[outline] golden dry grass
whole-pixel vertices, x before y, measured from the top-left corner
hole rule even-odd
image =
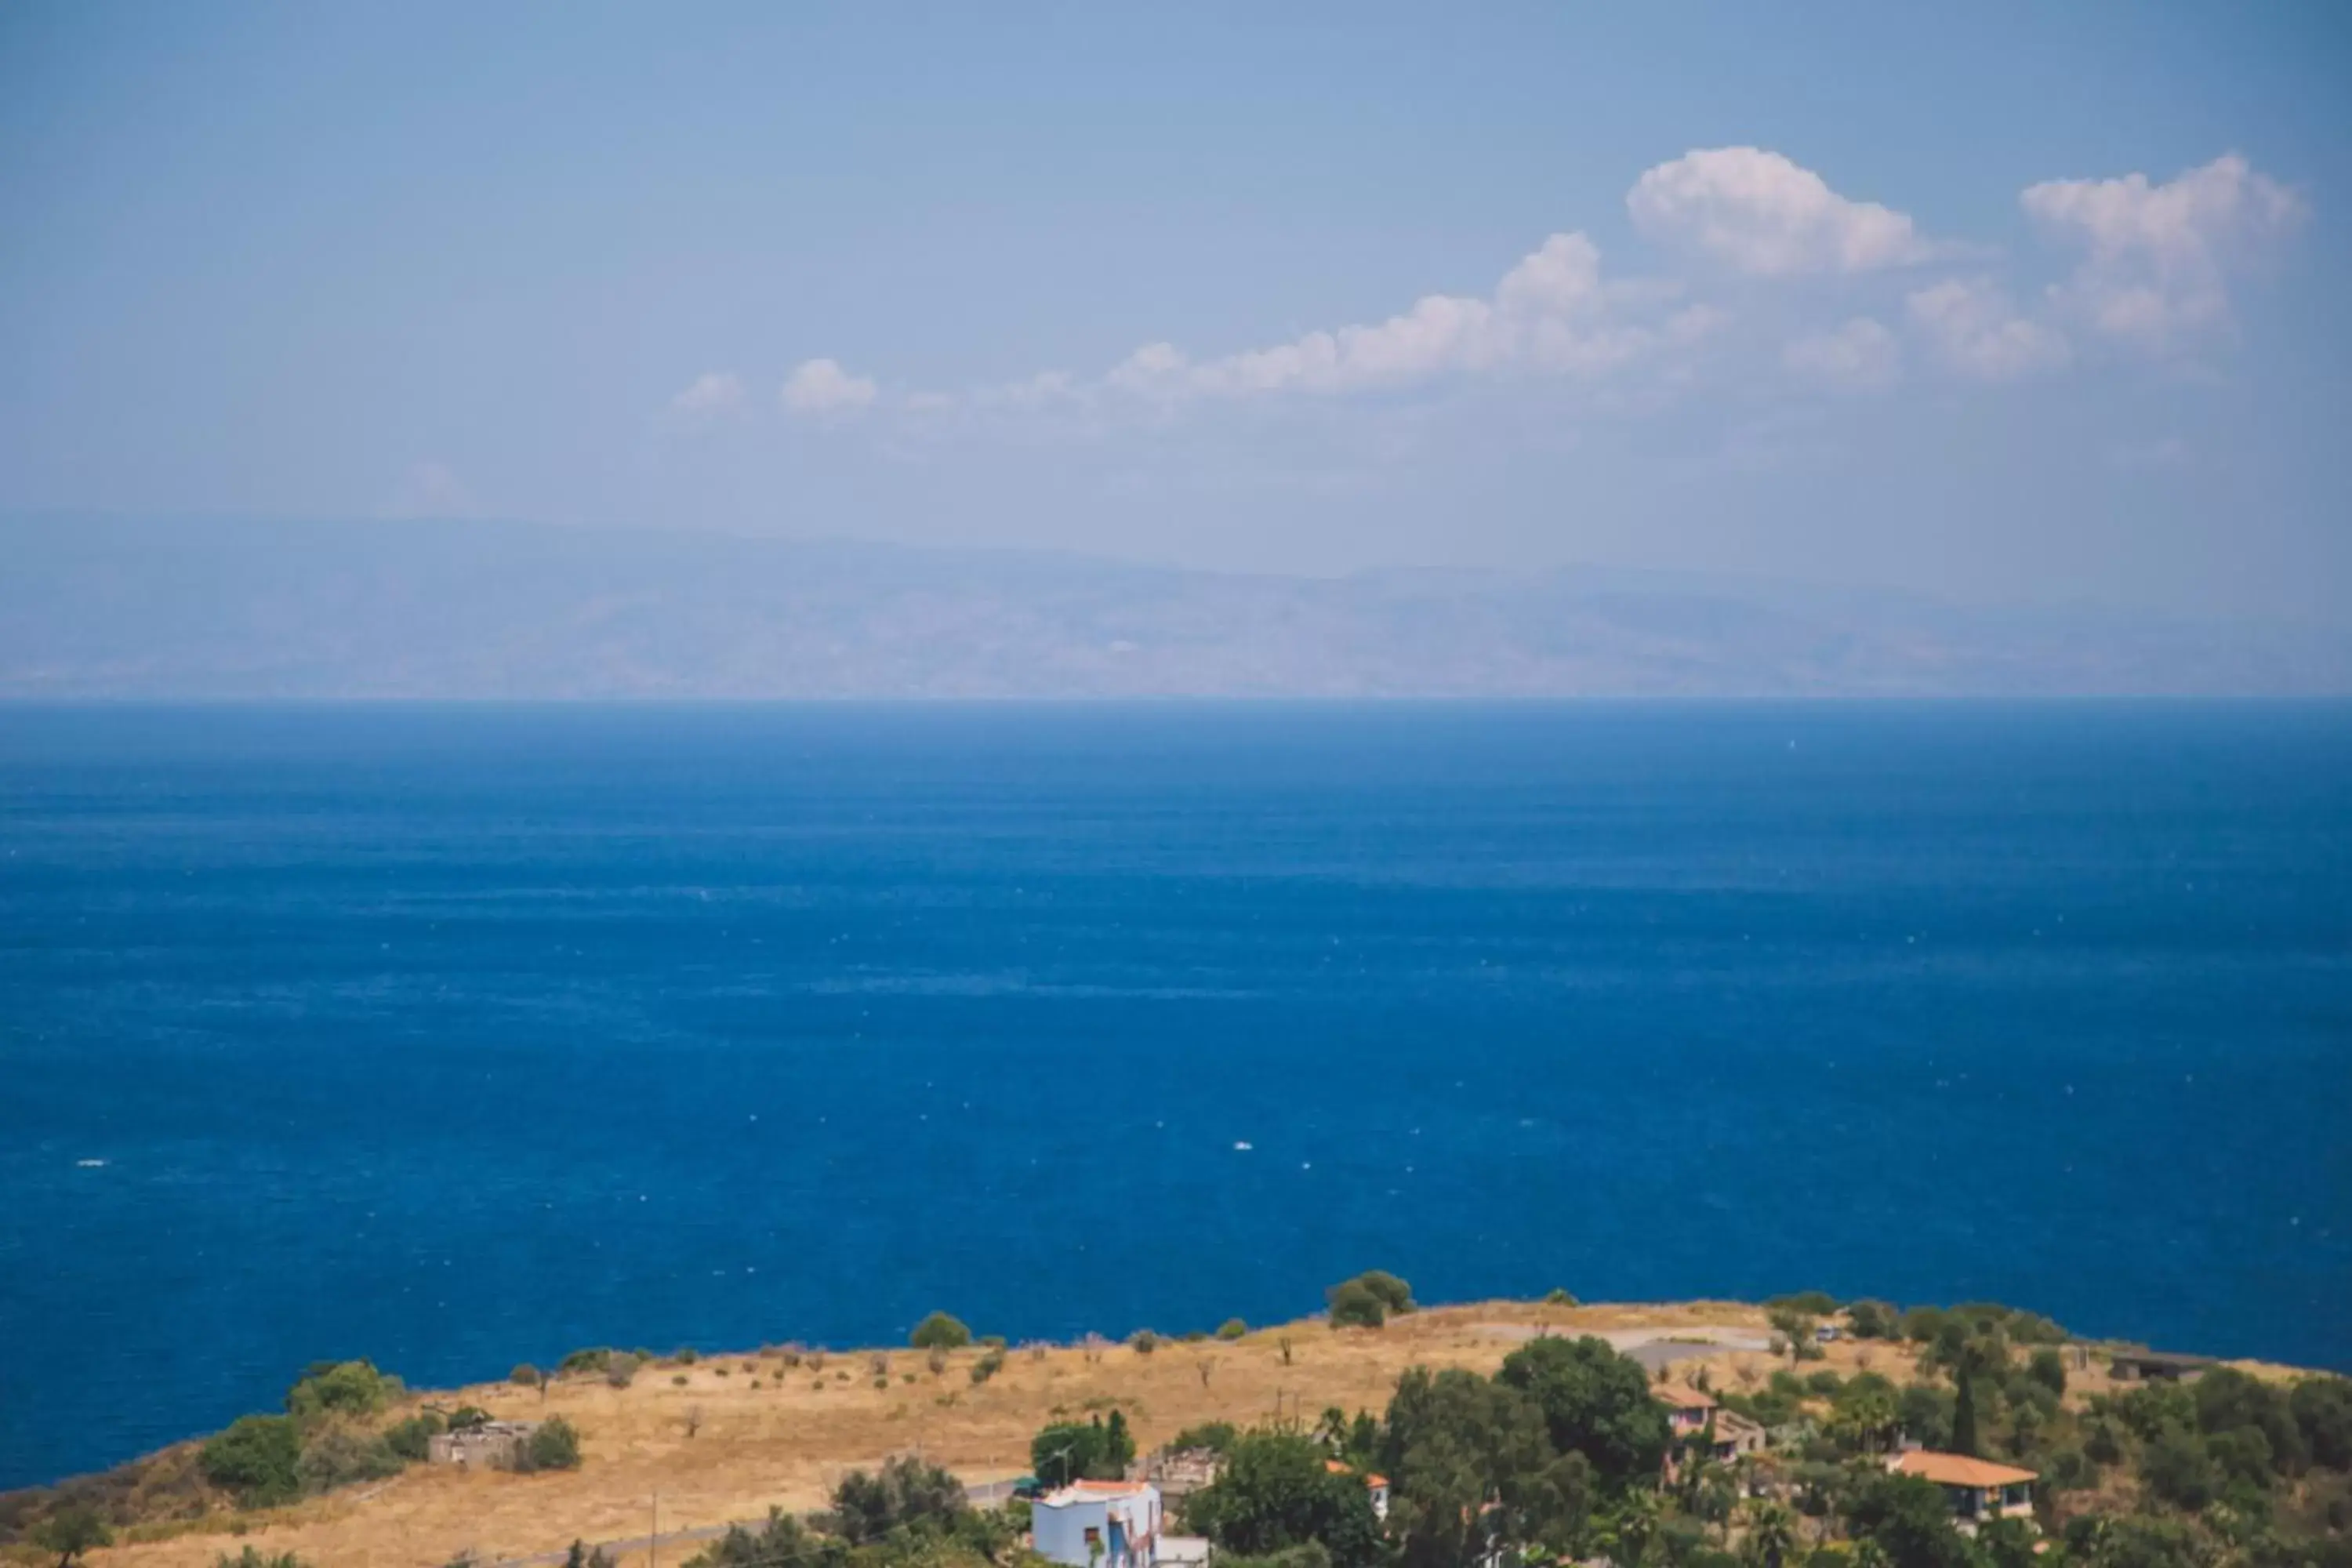
[[[580,1429],[585,1459],[578,1472],[529,1476],[416,1466],[389,1482],[247,1518],[249,1534],[233,1538],[225,1515],[174,1539],[119,1546],[92,1559],[103,1568],[208,1568],[224,1550],[251,1541],[271,1552],[291,1550],[320,1568],[438,1568],[466,1550],[488,1562],[646,1533],[656,1496],[663,1532],[818,1506],[842,1475],[899,1452],[919,1452],[971,1483],[1024,1473],[1030,1436],[1051,1419],[1120,1405],[1145,1450],[1194,1423],[1383,1407],[1399,1374],[1413,1363],[1492,1371],[1531,1328],[1610,1334],[1620,1342],[1699,1329],[1765,1330],[1761,1309],[1730,1302],[1564,1308],[1499,1302],[1425,1310],[1377,1331],[1332,1331],[1315,1320],[1255,1331],[1238,1342],[1163,1342],[1150,1355],[1124,1346],[1013,1352],[993,1380],[974,1387],[969,1373],[978,1351],[958,1352],[937,1375],[913,1350],[830,1352],[820,1373],[751,1352],[707,1356],[691,1366],[649,1365],[624,1390],[590,1376],[562,1380],[545,1392],[494,1384],[430,1395],[446,1406],[466,1402],[516,1419],[562,1415]],[[1915,1353],[1885,1342],[1841,1341],[1802,1370],[1874,1370],[1901,1382],[1913,1373]],[[1760,1387],[1785,1358],[1721,1348],[1674,1369],[1681,1380],[1704,1364],[1717,1388]],[[876,1388],[868,1357],[887,1356],[887,1385]],[[2095,1372],[2074,1374],[2081,1393],[2106,1386]],[[673,1546],[663,1556],[673,1564],[690,1553]],[[688,1413],[698,1413],[699,1432],[688,1436]]]
[[[437,1568],[467,1549],[489,1562],[562,1548],[577,1536],[593,1542],[644,1534],[656,1493],[663,1531],[818,1506],[845,1472],[914,1450],[974,1482],[1024,1473],[1029,1436],[1050,1419],[1118,1404],[1146,1449],[1193,1423],[1222,1419],[1245,1423],[1284,1412],[1383,1407],[1398,1374],[1413,1363],[1492,1370],[1515,1344],[1514,1327],[1586,1331],[1763,1325],[1757,1308],[1729,1303],[1560,1309],[1498,1303],[1423,1310],[1379,1331],[1332,1331],[1314,1321],[1255,1331],[1237,1342],[1164,1342],[1150,1355],[1115,1344],[1094,1358],[1076,1348],[1012,1352],[1003,1371],[982,1386],[969,1381],[975,1351],[960,1352],[934,1376],[920,1352],[888,1350],[887,1386],[874,1388],[866,1352],[831,1352],[820,1373],[753,1354],[707,1355],[692,1366],[651,1365],[625,1390],[586,1377],[561,1380],[546,1392],[493,1384],[430,1395],[442,1404],[476,1403],[499,1416],[564,1415],[581,1430],[585,1462],[576,1473],[528,1476],[417,1466],[388,1482],[248,1518],[243,1539],[212,1528],[98,1553],[100,1568],[209,1568],[222,1552],[252,1542],[269,1552],[292,1550],[320,1568]],[[687,1436],[688,1411],[699,1411],[699,1432]]]

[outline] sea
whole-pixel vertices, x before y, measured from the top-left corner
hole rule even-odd
[[[1809,1289],[1913,1303],[1995,1299],[2155,1347],[2352,1367],[2352,707],[2060,705],[59,707],[0,708],[0,1487],[102,1467],[263,1409],[314,1359],[365,1357],[420,1385],[495,1378],[577,1348],[894,1342],[935,1307],[1016,1342],[1295,1319],[1359,1269],[1400,1272],[1423,1300],[1747,1298]]]

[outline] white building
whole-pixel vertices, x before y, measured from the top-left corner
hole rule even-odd
[[[1038,1554],[1066,1568],[1155,1568],[1161,1527],[1161,1497],[1157,1488],[1147,1482],[1082,1480],[1034,1500],[1031,1511],[1033,1544]]]

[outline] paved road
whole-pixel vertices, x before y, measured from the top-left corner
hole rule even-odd
[[[625,1567],[657,1551],[668,1556],[673,1564],[683,1562],[683,1556],[670,1554],[670,1548],[696,1546],[722,1537],[736,1522],[754,1531],[765,1523],[765,1515],[758,1518],[665,1532],[656,1536],[638,1536],[592,1543]],[[966,1487],[966,1498],[976,1506],[990,1507],[1000,1505],[1013,1494],[1013,1481],[1004,1480]],[[490,1568],[561,1568],[568,1554],[569,1547],[527,1557],[497,1561]]]

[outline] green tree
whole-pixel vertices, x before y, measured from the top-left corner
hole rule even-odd
[[[67,1568],[89,1552],[111,1545],[113,1537],[104,1520],[90,1506],[71,1503],[58,1510],[32,1529],[31,1538],[35,1545],[58,1554],[58,1568]]]
[[[1847,1508],[1849,1525],[1880,1548],[1891,1568],[1981,1568],[1968,1541],[1954,1528],[1941,1488],[1915,1477],[1882,1475],[1863,1487]]]
[[[2304,1379],[2294,1386],[2289,1396],[2289,1407],[2314,1462],[2336,1470],[2352,1469],[2352,1379],[2334,1376],[2317,1376]]]
[[[1530,1394],[1541,1413],[1553,1447],[1560,1452],[1582,1452],[1604,1484],[1617,1487],[1657,1474],[1666,1450],[1669,1430],[1664,1412],[1651,1397],[1643,1367],[1598,1337],[1587,1336],[1572,1341],[1549,1336],[1528,1342],[1505,1358],[1497,1381]]]
[[[877,1475],[856,1470],[843,1479],[833,1494],[832,1511],[839,1533],[853,1547],[878,1542],[897,1531],[929,1523],[950,1524],[969,1507],[962,1487],[949,1471],[911,1456],[900,1456],[886,1461]]]
[[[1241,1319],[1236,1317],[1226,1320],[1216,1331],[1216,1337],[1221,1340],[1234,1341],[1244,1337],[1249,1332],[1246,1323]]]
[[[1409,1284],[1401,1278],[1385,1270],[1370,1269],[1358,1276],[1357,1280],[1381,1300],[1384,1308],[1391,1314],[1408,1314],[1417,1310]]]
[[[368,1361],[315,1363],[289,1390],[285,1402],[287,1413],[304,1425],[328,1415],[365,1416],[379,1413],[401,1390],[399,1380],[382,1373]]]
[[[1779,1502],[1764,1501],[1754,1506],[1750,1510],[1748,1532],[1742,1543],[1742,1560],[1761,1568],[1781,1568],[1796,1546],[1796,1521],[1790,1510]]]
[[[241,1507],[265,1507],[293,1500],[299,1493],[299,1464],[301,1443],[294,1422],[289,1416],[244,1415],[205,1443],[199,1453],[199,1465],[209,1482],[235,1493]]]
[[[519,1458],[518,1469],[527,1472],[575,1469],[580,1467],[582,1457],[577,1430],[566,1420],[559,1415],[541,1423],[532,1431]]]
[[[1957,1379],[1950,1442],[1953,1452],[1975,1457],[1979,1451],[1976,1395],[1977,1380],[1963,1374]]]
[[[1564,1491],[1592,1492],[1591,1470],[1551,1472],[1556,1460],[1538,1405],[1526,1392],[1460,1368],[1432,1372],[1415,1366],[1402,1375],[1388,1409],[1378,1460],[1392,1482],[1389,1525],[1407,1568],[1444,1568],[1482,1556],[1497,1541],[1521,1542],[1544,1533],[1562,1534],[1559,1496]]]
[[[963,1322],[943,1311],[935,1310],[919,1323],[910,1335],[909,1343],[916,1349],[950,1351],[963,1348],[971,1342],[970,1329]]]
[[[314,1432],[304,1442],[296,1465],[297,1480],[304,1492],[315,1495],[357,1482],[383,1479],[399,1473],[406,1463],[383,1436],[366,1433],[335,1423]]]
[[[1899,1315],[1889,1303],[1865,1300],[1852,1303],[1845,1310],[1851,1332],[1858,1339],[1892,1339],[1899,1336],[1901,1331]]]
[[[2202,1438],[2189,1430],[2175,1427],[2163,1432],[2147,1445],[2140,1458],[2139,1471],[2142,1480],[2157,1498],[2191,1512],[2205,1508],[2218,1493],[2218,1479]]]
[[[1380,1296],[1359,1278],[1331,1288],[1327,1296],[1328,1322],[1332,1328],[1351,1327],[1381,1328],[1384,1323],[1388,1310]]]
[[[1255,1557],[1319,1542],[1336,1568],[1370,1568],[1381,1555],[1380,1528],[1361,1478],[1327,1468],[1325,1452],[1311,1439],[1296,1434],[1258,1430],[1236,1439],[1216,1480],[1187,1500],[1188,1522],[1226,1552]]]
[[[730,1527],[721,1539],[688,1563],[687,1568],[846,1568],[849,1549],[841,1539],[814,1531],[794,1515],[772,1509],[763,1527],[755,1531],[740,1525]]]
[[[2028,1376],[2053,1395],[2063,1397],[2066,1389],[2067,1378],[2063,1359],[2057,1347],[2039,1346],[2032,1352],[2028,1363]]]

